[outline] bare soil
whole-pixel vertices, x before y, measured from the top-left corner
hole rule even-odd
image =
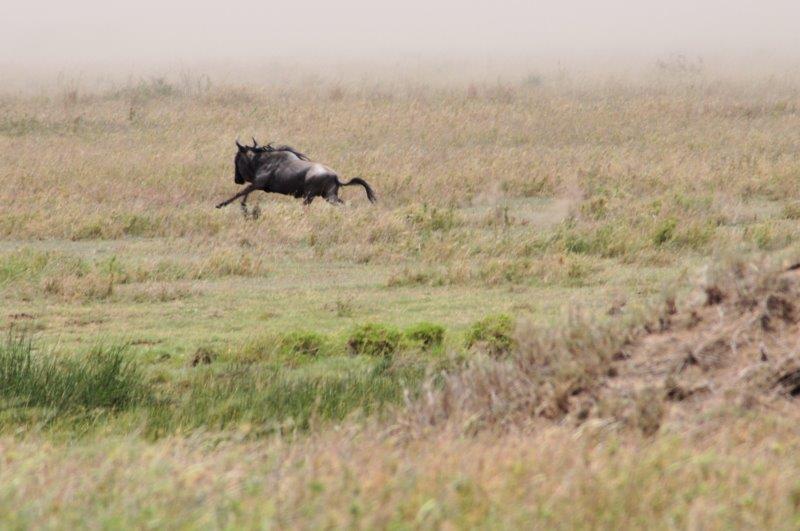
[[[642,332],[615,356],[607,373],[596,386],[573,398],[571,415],[580,421],[590,417],[601,418],[611,417],[639,425],[645,432],[654,431],[667,422],[695,422],[702,418],[702,414],[726,406],[749,409],[758,407],[795,409],[793,402],[800,394],[800,357],[797,352],[800,334],[800,270],[791,267],[778,272],[766,273],[742,266],[717,283],[702,286],[688,304],[679,309],[670,298],[657,321],[644,326]]]

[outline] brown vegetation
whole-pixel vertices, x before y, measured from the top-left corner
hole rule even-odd
[[[544,419],[576,426],[589,422],[638,428],[650,436],[664,424],[681,431],[702,422],[708,413],[728,408],[795,410],[787,401],[800,394],[800,360],[795,350],[800,318],[800,275],[797,269],[777,270],[739,263],[733,270],[715,275],[708,283],[690,294],[679,308],[672,297],[649,316],[616,317],[601,325],[582,319],[556,330],[539,330],[523,325],[517,328],[514,353],[504,358],[491,357],[472,360],[466,369],[446,377],[443,386],[431,385],[420,401],[410,404],[404,423],[416,430],[445,426],[468,432],[541,426],[535,419]]]

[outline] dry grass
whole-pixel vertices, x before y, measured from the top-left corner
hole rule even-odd
[[[404,526],[428,528],[476,527],[527,528],[752,528],[793,529],[798,523],[798,449],[796,424],[776,415],[721,418],[718,426],[693,434],[673,434],[652,440],[600,430],[575,431],[562,427],[544,427],[533,434],[464,438],[447,433],[408,443],[398,443],[372,430],[334,430],[299,441],[274,440],[247,443],[245,431],[217,437],[170,438],[152,444],[136,439],[115,439],[77,444],[54,444],[36,440],[3,439],[0,502],[5,525],[77,527],[112,526],[179,527],[207,527],[378,528]]]
[[[510,260],[532,254],[568,252],[631,260],[666,259],[659,251],[700,251],[743,243],[759,248],[781,248],[797,223],[790,206],[770,205],[798,194],[794,154],[800,140],[796,129],[797,86],[788,80],[765,91],[760,81],[720,83],[713,79],[657,79],[651,84],[507,84],[500,99],[490,87],[479,87],[476,94],[458,86],[400,91],[385,98],[362,92],[331,100],[327,88],[298,90],[288,97],[282,88],[212,88],[199,94],[167,89],[86,93],[74,98],[20,96],[3,100],[0,145],[4,154],[0,198],[5,205],[0,234],[11,239],[48,238],[84,239],[139,237],[177,237],[200,241],[237,241],[244,230],[252,243],[295,249],[310,245],[318,255],[357,260],[395,260],[412,252],[423,262],[499,254]],[[362,175],[374,183],[382,198],[379,208],[370,208],[356,191],[347,191],[352,208],[338,211],[319,205],[303,210],[296,201],[271,199],[258,222],[248,224],[234,207],[222,213],[208,207],[236,189],[231,180],[232,140],[243,132],[291,142],[348,176]],[[568,198],[573,210],[545,222],[516,214],[510,202],[526,198]],[[485,213],[468,217],[453,208],[484,207]],[[752,221],[767,222],[746,234],[739,227]],[[133,120],[128,112],[133,97],[138,107]]]

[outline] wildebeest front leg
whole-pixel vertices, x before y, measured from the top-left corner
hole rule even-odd
[[[303,205],[307,205],[311,204],[315,197],[313,193],[306,193],[303,201]]]
[[[246,198],[251,192],[255,190],[255,186],[251,184],[246,187],[242,190],[230,198],[216,205],[216,208],[221,208],[231,203],[240,197],[244,196],[246,201]]]
[[[246,219],[249,215],[247,204],[248,195],[247,194],[242,197],[240,204],[241,212]]]

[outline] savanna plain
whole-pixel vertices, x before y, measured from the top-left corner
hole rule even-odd
[[[266,83],[200,73],[113,77],[59,75],[43,86],[0,86],[0,528],[755,528],[796,529],[800,524],[800,344],[800,277],[793,265],[800,255],[800,70],[790,64],[752,75],[671,57],[621,73],[526,65],[496,76],[471,76],[468,65],[408,68],[403,75],[296,76]],[[289,144],[347,177],[363,176],[380,199],[372,206],[358,187],[342,189],[343,207],[257,192],[247,209],[213,207],[239,189],[233,182],[234,139],[257,140]]]

